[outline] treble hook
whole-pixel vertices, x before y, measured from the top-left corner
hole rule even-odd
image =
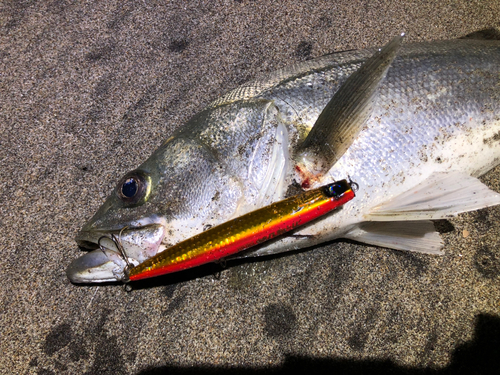
[[[118,237],[111,233],[111,238],[105,235],[100,237],[97,242],[100,250],[106,255],[105,246],[101,244],[101,240],[105,238],[105,239],[109,239],[113,241],[121,256],[127,265],[124,268],[124,275],[123,282],[128,283],[129,281],[128,276],[128,272],[133,266],[129,261],[121,241],[121,236],[124,230],[128,228],[127,226],[120,230]],[[126,291],[130,291],[129,288],[125,288]]]
[[[100,241],[104,238],[109,239],[109,237],[108,237],[104,235],[102,236],[98,239],[97,245],[98,243],[99,248],[103,253],[105,256],[106,254],[104,250],[105,247],[102,245],[101,245]]]
[[[227,261],[226,258],[220,258],[218,262],[220,266],[224,269],[225,269],[227,265]]]
[[[126,226],[121,229],[119,234],[117,238],[114,234],[111,234],[111,238],[117,248],[121,254],[122,258],[123,258],[127,265],[126,268],[129,269],[133,267],[130,263],[127,256],[126,255],[125,251],[121,242],[121,236],[123,231],[129,227]]]

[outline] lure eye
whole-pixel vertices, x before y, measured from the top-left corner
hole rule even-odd
[[[121,200],[127,203],[134,204],[138,203],[142,198],[144,198],[148,190],[148,186],[149,180],[146,175],[142,172],[138,171],[133,171],[128,174],[121,180],[116,189],[116,193]]]
[[[335,197],[337,197],[342,193],[341,188],[342,187],[338,185],[340,184],[332,184],[327,187],[328,193],[329,196],[337,198]]]
[[[325,186],[325,192],[327,196],[332,197],[335,199],[339,199],[345,193],[352,188],[346,180],[342,180]]]

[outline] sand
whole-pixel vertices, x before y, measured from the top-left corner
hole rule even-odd
[[[282,257],[229,264],[217,279],[218,266],[210,266],[144,283],[128,294],[120,285],[75,286],[66,278],[65,267],[81,253],[74,240],[75,233],[98,208],[121,175],[137,166],[180,125],[218,96],[248,80],[294,62],[337,51],[382,45],[395,35],[405,30],[408,42],[454,38],[499,25],[500,2],[440,1],[413,2],[403,1],[172,1],[41,2],[7,1],[0,8],[0,291],[0,374],[91,374],[228,373],[236,370],[246,373],[326,370],[339,373],[486,373],[500,366],[500,260],[498,231],[500,208],[484,209],[440,224],[446,248],[444,257],[405,253],[340,241]],[[482,178],[491,188],[500,192],[500,168]]]

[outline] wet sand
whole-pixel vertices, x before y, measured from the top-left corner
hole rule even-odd
[[[329,370],[341,373],[489,373],[500,366],[500,268],[499,237],[500,207],[467,214],[439,225],[445,241],[445,256],[438,257],[400,252],[341,241],[285,256],[228,264],[227,269],[209,266],[143,283],[127,294],[120,285],[74,286],[66,279],[65,267],[81,253],[73,240],[78,229],[96,211],[121,175],[138,165],[180,125],[214,99],[243,82],[294,62],[338,51],[382,45],[399,32],[406,31],[408,42],[454,38],[499,25],[500,2],[438,1],[418,2],[340,1],[225,1],[121,2],[8,2],[0,8],[0,228],[0,338],[0,373],[45,374],[144,374],[213,372],[228,373],[237,370],[244,373]],[[493,189],[500,192],[500,168],[482,178]]]

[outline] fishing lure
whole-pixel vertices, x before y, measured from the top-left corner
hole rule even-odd
[[[242,251],[266,241],[307,223],[327,213],[351,200],[355,197],[354,189],[358,185],[351,181],[341,180],[297,195],[256,210],[214,227],[179,243],[169,248],[140,264],[125,271],[125,282],[133,281],[162,275],[186,269],[219,260]]]

